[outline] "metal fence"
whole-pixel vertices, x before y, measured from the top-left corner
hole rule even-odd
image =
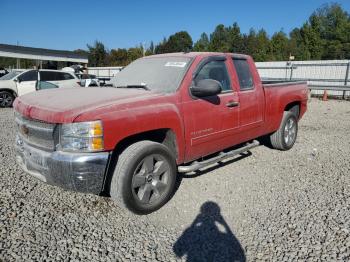
[[[298,81],[307,81],[309,87],[312,91],[313,94],[322,94],[327,89],[329,94],[335,96],[341,96],[344,98],[350,95],[350,61],[346,60],[333,60],[331,61],[297,61],[293,62],[289,61],[279,62],[258,62],[256,63],[259,73],[263,80],[274,81],[280,81],[289,80]]]
[[[104,78],[109,79],[113,77],[119,72],[120,72],[123,67],[88,67],[88,73],[91,74],[95,75],[99,78]]]

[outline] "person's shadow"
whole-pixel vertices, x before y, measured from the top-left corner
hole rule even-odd
[[[173,247],[173,250],[177,257],[182,257],[186,255],[188,262],[201,261],[247,261],[243,250],[240,244],[225,221],[220,212],[220,208],[215,202],[207,202],[202,205],[200,214],[195,219],[190,227],[185,230],[181,236],[176,242]]]

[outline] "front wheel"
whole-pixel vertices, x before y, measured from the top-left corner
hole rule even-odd
[[[10,92],[6,91],[0,91],[0,107],[11,107],[14,101],[14,97]]]
[[[119,205],[126,208],[135,213],[140,214],[148,214],[162,207],[170,198],[174,190],[177,172],[175,159],[173,155],[167,147],[158,143],[150,141],[140,141],[128,147],[120,154],[111,182],[111,197]]]
[[[270,136],[270,140],[273,147],[273,148],[285,151],[291,149],[296,141],[298,129],[298,122],[296,117],[295,114],[289,111],[285,111],[279,128],[277,131]]]

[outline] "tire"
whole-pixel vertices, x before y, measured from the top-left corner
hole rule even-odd
[[[0,107],[4,108],[7,107],[12,107],[13,101],[14,103],[14,98],[13,94],[9,93],[11,92],[5,91],[0,91]]]
[[[163,206],[171,198],[175,185],[177,173],[175,157],[165,145],[150,141],[141,141],[133,144],[128,147],[120,154],[112,177],[110,191],[111,197],[119,206],[127,209],[136,214],[148,214],[157,210]]]
[[[285,111],[279,128],[277,131],[270,136],[270,141],[273,148],[284,151],[291,149],[296,141],[298,129],[298,122],[295,113],[289,111]]]

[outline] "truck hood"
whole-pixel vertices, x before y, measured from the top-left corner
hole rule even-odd
[[[120,105],[126,104],[160,95],[143,89],[109,88],[69,88],[67,89],[43,90],[18,97],[14,103],[15,110],[26,117],[52,123],[66,123],[73,122],[75,118],[76,118],[83,113],[95,110],[102,107]]]

